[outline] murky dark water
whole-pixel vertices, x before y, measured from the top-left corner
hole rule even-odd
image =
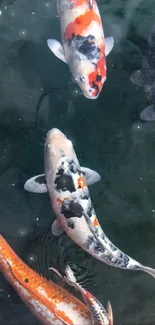
[[[111,301],[114,314],[114,323],[120,325],[152,325],[155,319],[154,312],[155,282],[149,275],[121,270],[109,267],[94,259],[79,248],[65,235],[55,239],[50,235],[50,226],[54,216],[47,195],[36,195],[24,192],[23,184],[29,177],[43,172],[43,142],[47,130],[53,127],[58,127],[72,140],[81,164],[97,170],[102,175],[102,181],[92,186],[90,190],[98,218],[105,232],[112,241],[125,252],[142,263],[155,268],[155,155],[155,123],[145,123],[140,120],[139,115],[148,102],[143,90],[130,83],[130,74],[141,65],[141,52],[145,47],[148,35],[153,24],[155,15],[155,5],[154,0],[98,1],[106,36],[114,35],[115,45],[107,60],[108,68],[108,78],[100,97],[94,101],[88,100],[81,96],[70,76],[67,66],[61,62],[50,53],[45,40],[51,36],[60,40],[60,33],[55,1],[41,1],[9,0],[0,2],[1,15],[0,20],[0,99],[0,208],[1,214],[0,225],[1,233],[20,256],[35,269],[49,278],[57,280],[47,267],[54,265],[62,272],[67,262],[73,267],[79,280],[106,306],[107,299]],[[0,325],[39,325],[39,322],[24,305],[0,274]],[[38,128],[33,132],[36,106],[40,96],[51,88],[51,93],[45,97],[40,106]]]

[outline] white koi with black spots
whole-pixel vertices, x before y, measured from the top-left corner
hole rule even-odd
[[[65,231],[71,239],[87,252],[104,263],[122,269],[144,271],[155,277],[155,270],[151,268],[144,266],[124,253],[113,244],[107,237],[103,231],[96,216],[89,193],[88,186],[89,185],[99,180],[100,176],[92,170],[81,167],[73,147],[72,142],[59,130],[54,128],[47,133],[44,149],[45,176],[44,174],[32,178],[26,182],[24,186],[25,190],[37,193],[43,193],[48,191],[53,209],[57,217],[52,226],[52,232],[56,237]]]

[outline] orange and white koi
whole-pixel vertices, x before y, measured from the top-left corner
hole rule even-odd
[[[66,282],[68,284],[72,286],[78,291],[80,292],[87,306],[91,316],[92,324],[93,325],[113,325],[113,314],[111,305],[109,300],[107,306],[107,311],[104,307],[98,300],[98,299],[93,296],[90,292],[85,289],[79,284],[77,282],[71,269],[69,265],[68,265],[65,270],[65,275],[63,278],[61,275],[58,271],[53,268],[49,268],[51,269],[58,274],[60,278]]]
[[[48,39],[47,43],[52,52],[60,59],[64,62],[68,64],[71,73],[83,92],[84,96],[90,99],[94,99],[97,98],[102,89],[104,83],[106,79],[106,61],[105,57],[109,54],[113,47],[114,41],[113,37],[104,38],[104,35],[102,23],[96,0],[57,0],[57,9],[60,22],[62,45],[54,39]]]
[[[40,321],[45,325],[77,325],[81,324],[86,325],[92,325],[91,318],[87,306],[74,296],[65,289],[51,281],[49,281],[38,274],[25,264],[16,254],[11,248],[2,236],[0,234],[0,271],[4,275],[5,279],[9,282],[21,298]]]
[[[52,231],[53,235],[58,236],[65,231],[72,240],[91,255],[103,262],[114,267],[130,270],[144,271],[155,277],[155,270],[149,267],[144,266],[137,261],[133,259],[116,247],[107,237],[103,231],[96,216],[92,203],[88,189],[89,179],[88,175],[82,170],[75,152],[71,141],[58,129],[54,128],[47,133],[44,150],[45,154],[44,160],[45,166],[45,175],[36,176],[27,181],[24,186],[25,190],[38,193],[49,192],[49,194],[52,206],[57,218],[52,225]],[[96,181],[96,177],[90,179],[90,183],[92,183],[92,179]],[[87,181],[85,177],[87,175]]]

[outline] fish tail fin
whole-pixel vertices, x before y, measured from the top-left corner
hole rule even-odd
[[[110,301],[108,301],[107,306],[106,310],[107,308],[107,312],[109,320],[109,325],[113,325],[113,314],[112,307]]]
[[[154,278],[155,278],[155,269],[149,267],[143,266],[142,266],[141,270],[149,274]]]

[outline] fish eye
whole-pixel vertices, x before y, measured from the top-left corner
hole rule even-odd
[[[82,83],[85,82],[85,78],[86,77],[82,76],[81,75],[80,80]]]

